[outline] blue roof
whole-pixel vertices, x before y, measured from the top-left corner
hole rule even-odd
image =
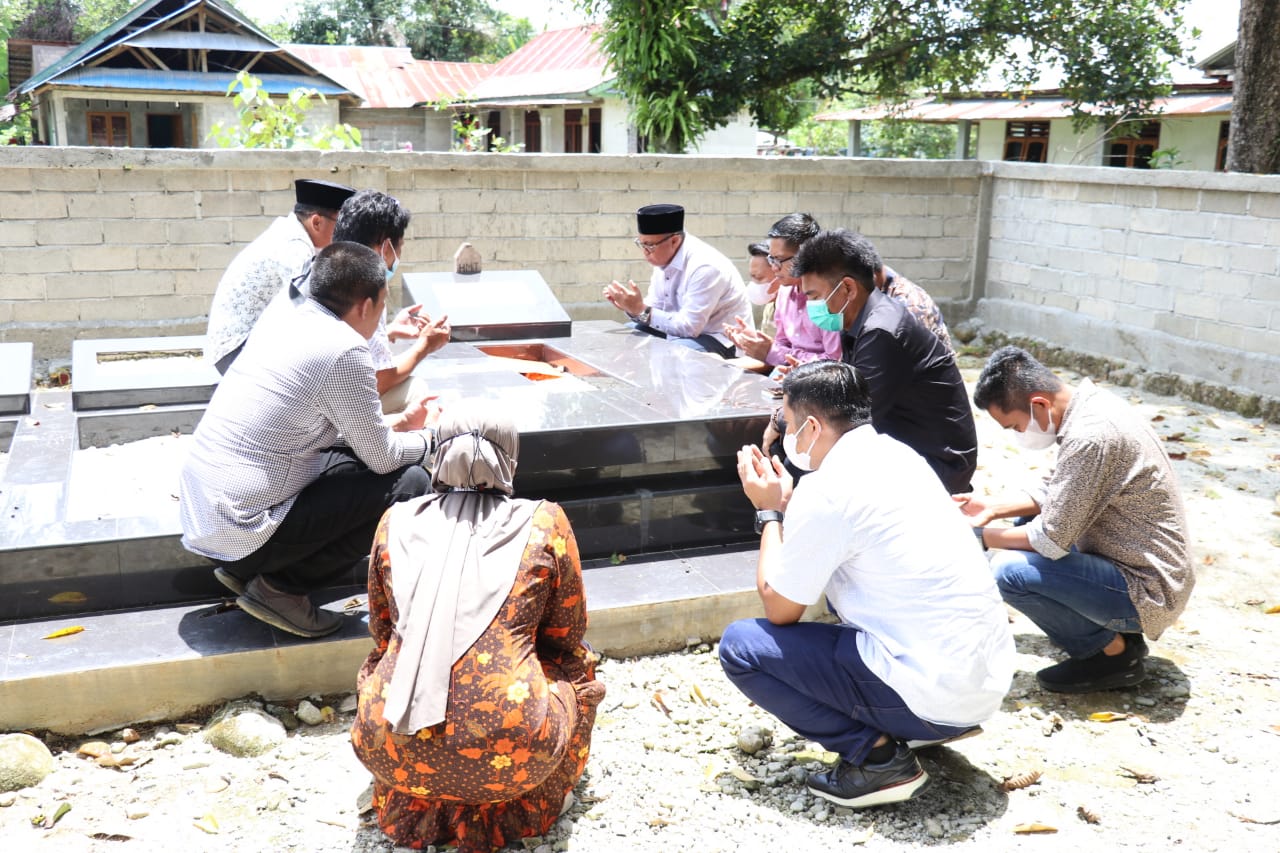
[[[62,74],[58,79],[59,85],[103,89],[225,94],[236,77],[236,71],[198,72],[91,67],[73,69]],[[256,75],[262,82],[262,88],[271,95],[284,95],[297,88],[311,88],[327,96],[345,95],[348,90],[323,78],[300,75],[262,74]]]

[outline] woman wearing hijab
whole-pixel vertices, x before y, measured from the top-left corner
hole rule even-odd
[[[512,498],[512,486],[519,436],[512,422],[493,408],[463,403],[446,412],[439,423],[433,494],[400,504],[384,515],[375,537],[368,582],[371,632],[376,646],[360,671],[358,712],[351,736],[356,755],[374,776],[374,804],[381,829],[398,846],[455,845],[463,852],[495,850],[520,838],[544,834],[553,825],[585,767],[596,709],[604,694],[584,638],[587,620],[578,551],[568,519],[556,503]]]

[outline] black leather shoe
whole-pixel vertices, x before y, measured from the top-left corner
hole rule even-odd
[[[898,743],[893,758],[882,764],[864,763],[860,767],[842,759],[834,768],[808,775],[807,787],[814,794],[842,806],[853,808],[864,808],[910,800],[928,788],[930,780],[913,753],[905,744]]]

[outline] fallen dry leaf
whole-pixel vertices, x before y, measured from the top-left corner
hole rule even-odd
[[[195,827],[208,834],[218,834],[220,830],[217,820],[211,812],[192,822]]]
[[[1042,772],[1038,770],[1034,770],[1024,773],[1005,777],[998,786],[999,790],[1009,792],[1026,788],[1037,783],[1042,776]]]
[[[364,606],[366,600],[362,597],[355,597],[344,603],[343,608],[344,611],[349,612]]]
[[[1013,828],[1013,832],[1017,834],[1047,834],[1059,832],[1057,828],[1052,826],[1035,822],[1019,824]]]
[[[1136,771],[1122,766],[1119,774],[1133,779],[1140,784],[1151,784],[1158,781],[1158,777],[1153,774],[1140,771]]]
[[[174,729],[181,734],[190,734],[199,731],[202,727],[202,725],[198,723],[182,722],[174,724]]]
[[[1260,820],[1228,811],[1230,812],[1227,813],[1236,818],[1243,823],[1259,825],[1275,825],[1280,824],[1280,818],[1272,820]]]
[[[1151,422],[1161,422],[1165,420],[1163,415],[1158,414],[1151,418]]]
[[[1185,437],[1185,432],[1175,432],[1163,437],[1165,441],[1182,441]]]
[[[664,713],[668,717],[670,717],[672,712],[665,702],[661,692],[656,692],[651,696],[651,701],[653,705]]]
[[[98,758],[104,755],[110,754],[110,745],[102,741],[90,741],[82,744],[77,750],[77,754],[85,757]]]
[[[671,822],[663,817],[654,817],[647,822],[650,827],[662,827],[669,826]]]
[[[1088,718],[1091,721],[1108,723],[1127,719],[1130,715],[1126,713],[1105,711],[1091,713]]]
[[[1244,604],[1251,606],[1258,606],[1266,602],[1262,599],[1251,598],[1245,600]]]
[[[757,782],[762,781],[748,771],[739,766],[734,766],[729,769],[730,774],[736,779],[741,782]]]
[[[48,598],[49,602],[55,604],[81,604],[87,601],[87,596],[83,593],[76,591],[65,591],[56,594]]]
[[[74,626],[69,626],[65,628],[59,629],[43,637],[42,639],[54,639],[74,635],[82,632],[85,630],[83,626],[76,625]]]
[[[1204,458],[1212,455],[1211,451],[1204,449],[1195,449],[1190,452],[1190,456],[1194,458]]]
[[[215,776],[207,779],[204,786],[206,793],[218,793],[228,788],[230,784],[229,779],[224,776]]]
[[[1084,805],[1077,807],[1077,815],[1079,818],[1087,823],[1094,825],[1100,824],[1100,819],[1095,813],[1087,809]]]
[[[1187,454],[1184,452],[1169,452],[1168,455],[1171,460],[1184,460],[1187,458]]]

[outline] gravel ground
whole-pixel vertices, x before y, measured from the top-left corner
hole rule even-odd
[[[803,774],[833,757],[800,739],[743,699],[721,674],[713,645],[696,640],[683,652],[601,664],[608,692],[596,726],[592,758],[574,804],[552,831],[513,850],[647,851],[900,850],[939,846],[968,850],[1280,850],[1280,798],[1265,792],[1280,748],[1279,616],[1265,613],[1280,601],[1280,430],[1232,414],[1121,388],[1166,438],[1182,480],[1193,530],[1199,584],[1182,620],[1152,647],[1148,681],[1134,689],[1068,698],[1039,690],[1032,674],[1059,656],[1022,616],[1014,620],[1019,670],[1002,711],[986,724],[983,736],[920,753],[933,787],[912,803],[856,813],[808,795]],[[76,753],[86,739],[52,740],[56,769],[40,786],[0,796],[0,835],[5,851],[391,851],[360,802],[369,780],[346,744],[352,697],[317,697],[335,710],[332,721],[300,726],[277,750],[256,758],[232,758],[206,745],[199,731],[206,718],[138,728],[139,742],[126,745],[119,731],[97,736],[135,764],[106,769]],[[995,492],[1051,464],[1052,455],[1018,450],[988,418],[981,417],[979,490]],[[738,748],[739,734],[759,730],[772,742],[751,755]],[[1039,773],[1037,782],[1006,793],[999,786],[1006,778]],[[63,802],[72,808],[51,828],[33,828],[32,818],[53,816]],[[1107,723],[1090,717],[1103,711],[1117,716]]]

